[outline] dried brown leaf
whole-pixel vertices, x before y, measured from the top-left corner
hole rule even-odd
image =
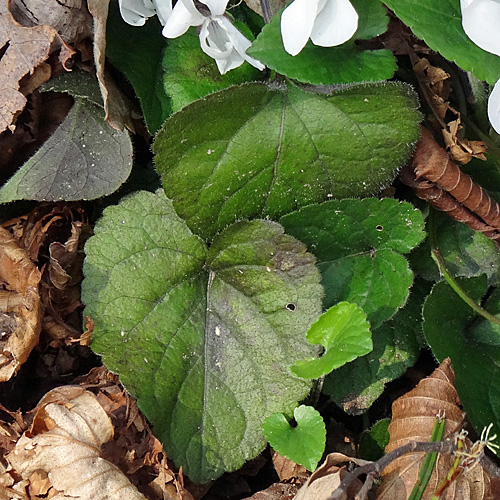
[[[57,493],[50,498],[61,500],[70,497],[92,500],[96,498],[119,499],[123,500],[132,499],[145,499],[118,468],[101,457],[101,446],[113,437],[113,427],[109,418],[93,394],[79,387],[68,386],[53,390],[44,396],[38,406],[31,429],[22,436],[13,451],[6,457],[13,470],[25,480],[32,481],[34,472],[42,471],[46,473],[52,487]]]
[[[126,128],[134,133],[135,129],[131,115],[132,108],[131,104],[118,87],[105,71],[106,26],[109,4],[109,0],[87,0],[88,8],[94,19],[94,60],[96,68],[96,72],[103,99],[106,114],[105,118],[112,127],[118,130],[123,130],[125,126]]]
[[[394,402],[392,407],[393,415],[389,428],[390,440],[386,449],[387,453],[407,443],[429,441],[437,415],[445,416],[446,421],[444,438],[454,435],[462,428],[465,415],[457,405],[458,398],[454,385],[454,374],[449,357],[431,375],[420,382],[417,387]],[[404,455],[397,459],[383,470],[383,482],[378,491],[377,500],[405,500],[414,487],[425,453],[418,452]],[[459,477],[444,493],[441,500],[481,500],[486,497],[489,486],[489,481],[480,465],[478,463]],[[422,500],[429,500],[439,484],[447,474],[454,460],[453,456],[439,455],[431,479]],[[470,446],[470,439],[466,444]]]
[[[68,46],[53,27],[44,25],[32,27],[25,27],[17,23],[8,9],[8,0],[0,0],[0,47],[6,48],[0,59],[0,86],[2,90],[0,104],[0,133],[9,128],[12,132],[15,128],[14,122],[16,118],[26,105],[26,95],[35,87],[46,81],[50,75],[47,70],[47,66],[36,72],[36,68],[46,61],[51,54],[59,50],[59,59],[63,66],[67,65],[74,54],[74,50]],[[20,89],[20,83],[23,78],[33,78],[34,81]]]
[[[40,273],[31,261],[26,253],[19,245],[15,238],[5,229],[0,226],[0,289],[4,288],[0,302],[0,319],[4,328],[0,336],[0,381],[8,381],[26,360],[38,341],[41,329],[41,322],[43,311],[38,290],[39,283],[41,278]]]
[[[56,30],[64,41],[69,44],[78,43],[82,40],[92,35],[92,19],[83,0],[10,0],[10,10],[13,16],[20,25],[27,27],[33,27],[43,25],[51,26]]]
[[[272,458],[273,464],[280,481],[289,481],[293,479],[295,480],[299,479],[300,483],[306,482],[305,481],[310,474],[304,466],[297,464],[291,460],[281,455],[274,451]]]
[[[269,7],[271,16],[275,15],[277,12],[287,4],[287,0],[269,0]],[[263,16],[260,0],[244,0],[248,7],[256,12],[260,15]]]
[[[348,473],[344,467],[339,467],[338,465],[351,462],[359,466],[369,463],[363,460],[347,456],[341,453],[331,453],[326,458],[322,465],[316,469],[299,491],[294,500],[325,500],[329,499],[333,492],[339,487],[342,480]],[[363,486],[357,478],[350,486],[347,491],[347,500],[354,500],[355,496]]]

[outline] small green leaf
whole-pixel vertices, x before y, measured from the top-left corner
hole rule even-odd
[[[279,224],[265,220],[246,221],[235,224],[217,236],[209,250],[177,215],[162,190],[155,193],[139,192],[106,209],[86,247],[82,296],[86,307],[84,313],[95,321],[92,348],[101,355],[107,367],[118,374],[122,382],[137,399],[138,405],[152,423],[168,454],[196,482],[206,482],[228,471],[237,469],[261,452],[266,444],[261,427],[265,417],[276,412],[289,412],[309,393],[311,383],[293,375],[289,368],[295,361],[317,354],[317,349],[306,342],[305,332],[321,311],[322,290],[314,258],[299,241],[285,234]]]
[[[494,423],[494,433],[498,433],[500,429],[500,353],[500,327],[478,316],[452,289],[445,281],[435,285],[425,303],[423,311],[424,322],[423,326],[425,335],[434,355],[441,361],[450,356],[455,374],[455,386],[468,418],[478,433],[490,423]],[[487,291],[487,281],[484,275],[478,278],[458,278],[457,281],[469,296],[479,303]],[[497,317],[500,313],[500,295],[497,289],[486,302],[482,306]]]
[[[161,34],[162,28],[156,16],[141,27],[132,26],[124,22],[120,14],[117,2],[110,2],[106,36],[106,55],[117,69],[123,72],[132,85],[140,101],[147,126],[150,133],[155,134],[172,111],[170,99],[167,95],[163,86],[163,73],[162,62],[163,52],[168,42]]]
[[[307,334],[307,338],[310,343],[322,345],[326,350],[320,359],[316,358],[298,361],[292,368],[293,373],[305,379],[313,379],[318,378],[351,361],[370,352],[373,348],[369,324],[363,311],[354,304],[342,302],[324,312],[316,322],[312,324]]]
[[[373,425],[370,429],[363,432],[360,439],[359,446],[359,457],[365,460],[375,461],[381,458],[385,453],[385,448],[388,444],[390,439],[390,435],[388,431],[388,427],[391,422],[391,418],[384,418]]]
[[[423,338],[421,313],[424,300],[431,288],[427,282],[421,280],[415,283],[407,303],[392,319],[372,331],[373,351],[330,373],[325,379],[322,391],[327,395],[348,414],[355,415],[364,413],[384,391],[386,384],[400,376],[417,361],[421,347],[426,344]],[[344,380],[349,380],[349,384],[345,384]]]
[[[500,58],[481,49],[471,41],[465,33],[462,26],[460,0],[443,0],[438,2],[434,0],[384,0],[384,2],[405,24],[411,28],[414,34],[425,41],[429,47],[455,63],[465,70],[473,73],[479,78],[486,81],[492,85],[496,83],[500,75]]]
[[[407,299],[413,276],[406,260],[400,253],[406,253],[425,238],[423,215],[409,203],[401,203],[394,199],[360,199],[333,200],[319,205],[312,205],[282,217],[280,221],[286,231],[305,243],[317,257],[325,291],[324,308],[328,307],[342,300],[355,303],[364,310],[373,329],[377,328],[385,321],[391,318]]]
[[[266,418],[262,426],[264,435],[274,450],[298,464],[302,465],[311,471],[315,470],[317,465],[323,454],[325,448],[326,438],[326,431],[325,424],[320,414],[313,407],[302,405],[294,409],[294,418],[296,422],[296,427],[291,427],[285,416],[281,413],[275,413]]]
[[[398,166],[407,159],[418,134],[419,115],[414,94],[405,86],[394,84],[362,85],[338,91],[329,96],[306,92],[294,86],[279,88],[258,84],[246,84],[216,93],[193,103],[171,117],[158,134],[154,144],[155,161],[167,195],[172,199],[177,212],[195,233],[207,239],[239,218],[268,217],[274,219],[308,204],[324,201],[330,197],[360,196],[376,192],[394,178]]]
[[[247,53],[279,73],[302,82],[320,85],[342,84],[359,82],[380,81],[392,78],[396,68],[396,61],[393,54],[388,50],[364,51],[353,42],[358,39],[371,38],[380,34],[386,29],[388,20],[384,9],[381,3],[370,0],[358,0],[353,3],[359,15],[358,30],[351,40],[340,46],[332,47],[322,47],[314,45],[310,40],[298,55],[292,56],[285,51],[282,40],[280,24],[281,20],[281,12],[272,18],[269,24],[265,26]]]
[[[193,27],[181,37],[169,41],[168,47],[166,48],[163,60],[163,65],[165,73],[164,80],[164,86],[172,101],[172,106],[174,113],[194,101],[214,92],[243,82],[260,80],[265,74],[246,62],[241,66],[221,75],[215,63],[214,59],[204,53],[200,47],[200,41],[195,29]]]
[[[132,165],[132,146],[128,132],[114,130],[104,120],[104,110],[94,103],[99,92],[97,82],[82,72],[75,71],[52,84],[77,95],[73,106],[62,123],[42,146],[7,182],[0,190],[0,204],[16,200],[59,201],[90,200],[111,194],[128,178]]]

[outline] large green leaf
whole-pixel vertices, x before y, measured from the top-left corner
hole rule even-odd
[[[241,66],[221,75],[218,70],[214,60],[201,50],[199,37],[193,27],[187,32],[177,39],[170,40],[164,54],[163,65],[165,69],[164,84],[165,88],[172,100],[173,111],[177,111],[186,105],[209,94],[233,85],[249,81],[255,81],[261,79],[264,74],[246,62]]]
[[[453,290],[446,282],[439,282],[433,289],[425,303],[423,311],[424,320],[423,327],[426,338],[435,356],[441,361],[450,356],[456,376],[455,384],[461,401],[468,418],[478,432],[491,423],[495,424],[492,432],[498,434],[500,427],[500,327],[477,315]],[[478,278],[458,278],[459,285],[478,303],[487,292],[487,281],[485,275]],[[500,315],[500,297],[497,289],[483,305],[491,314]]]
[[[130,173],[132,165],[132,146],[128,132],[114,130],[104,120],[104,111],[100,102],[100,95],[97,82],[88,75],[82,72],[75,71],[70,74],[64,74],[56,80],[45,90],[58,90],[67,92],[75,97],[74,105],[62,123],[34,155],[14,174],[0,190],[0,203],[18,200],[56,201],[90,200],[111,194],[126,180]]]
[[[417,125],[420,119],[415,96],[407,86],[399,84],[377,84],[356,86],[327,95],[308,93],[294,86],[278,87],[255,83],[230,88],[193,103],[171,117],[159,133],[154,144],[155,161],[167,195],[172,199],[177,212],[194,232],[207,239],[237,219],[267,216],[274,219],[308,204],[324,201],[331,197],[361,196],[375,192],[392,181],[398,168],[408,157],[419,132]]]
[[[356,0],[352,2],[359,15],[358,30],[350,41],[340,46],[332,47],[322,47],[313,45],[310,40],[298,55],[292,56],[285,51],[282,40],[280,24],[281,20],[281,12],[272,18],[252,45],[248,53],[279,73],[300,81],[317,85],[340,84],[359,82],[387,80],[392,77],[396,69],[396,62],[392,53],[388,50],[363,50],[355,44],[355,40],[368,39],[381,34],[386,30],[388,21],[384,7],[380,2],[372,0]]]
[[[430,48],[440,53],[446,58],[455,62],[466,71],[472,71],[478,78],[494,85],[500,76],[500,58],[481,49],[470,40],[463,30],[461,16],[460,0],[384,0],[385,4],[420,38],[424,40]]]
[[[256,456],[266,446],[260,425],[267,416],[276,412],[289,413],[310,390],[310,383],[293,375],[289,368],[295,361],[318,353],[304,338],[308,327],[320,315],[322,292],[314,258],[299,241],[284,234],[281,226],[273,222],[260,220],[237,223],[219,235],[208,250],[175,213],[170,201],[160,191],[156,194],[140,192],[107,209],[87,245],[82,294],[86,307],[84,313],[96,321],[92,346],[138,400],[138,404],[152,423],[168,454],[195,482],[206,482]]]
[[[401,203],[394,199],[360,199],[333,200],[319,205],[311,205],[281,218],[280,222],[288,233],[303,241],[316,256],[325,289],[324,307],[327,308],[340,301],[354,302],[364,310],[374,330],[396,313],[405,302],[413,279],[413,274],[401,253],[406,253],[421,242],[425,236],[422,214],[409,203]]]
[[[106,36],[106,55],[117,68],[125,74],[132,84],[141,104],[147,126],[151,134],[156,133],[166,119],[171,113],[172,109],[170,100],[163,86],[163,71],[162,64],[163,52],[168,42],[161,34],[162,28],[156,16],[147,22],[144,27],[131,26],[122,20],[117,2],[110,2]]]

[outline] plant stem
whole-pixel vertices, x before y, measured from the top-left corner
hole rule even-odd
[[[269,23],[271,17],[271,13],[270,9],[269,2],[268,0],[260,0],[260,3],[263,15],[264,20],[266,24]]]

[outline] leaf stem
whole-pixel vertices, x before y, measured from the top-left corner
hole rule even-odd
[[[476,313],[493,323],[500,325],[500,318],[497,317],[491,314],[478,304],[470,297],[467,294],[445,267],[445,262],[440,252],[436,249],[432,249],[432,255],[437,264],[439,269],[445,280],[449,285],[465,303],[467,303]]]
[[[500,325],[500,318],[497,317],[490,313],[473,300],[463,289],[451,274],[446,267],[445,261],[437,246],[437,242],[436,227],[434,221],[434,211],[432,208],[429,214],[429,237],[431,249],[431,256],[436,263],[441,274],[450,287],[455,291],[455,293],[479,315],[491,322]]]

